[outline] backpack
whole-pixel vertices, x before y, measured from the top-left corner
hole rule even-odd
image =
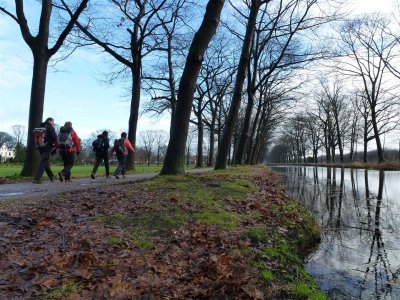
[[[103,138],[99,137],[97,139],[92,142],[93,151],[97,153],[102,153],[104,150],[104,143]]]
[[[124,139],[122,138],[118,139],[115,139],[114,144],[114,150],[116,153],[117,154],[123,154],[125,152]]]
[[[39,128],[34,128],[33,132],[35,141],[35,144],[37,148],[44,147],[48,144],[45,142],[46,132],[46,127],[37,127]]]
[[[72,128],[68,129],[61,128],[57,138],[58,145],[60,149],[68,149],[72,148],[73,144],[72,135]]]

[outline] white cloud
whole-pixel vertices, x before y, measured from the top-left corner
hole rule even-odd
[[[374,0],[353,0],[351,4],[352,4],[353,12],[355,14],[360,14],[378,12],[384,13],[388,13],[392,10],[393,6],[393,1],[391,0],[378,0],[380,1]]]

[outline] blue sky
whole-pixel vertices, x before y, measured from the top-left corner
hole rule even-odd
[[[107,57],[103,54],[83,49],[76,52],[65,61],[56,66],[57,72],[49,69],[47,81],[44,111],[44,118],[51,116],[55,118],[57,124],[62,124],[66,121],[71,121],[78,134],[82,138],[87,138],[93,132],[100,129],[107,128],[119,132],[128,128],[129,109],[130,103],[123,86],[106,86],[100,82],[101,73],[106,73],[109,67],[104,61]],[[0,131],[11,132],[11,125],[27,125],[29,108],[32,68],[32,56],[29,48],[22,39],[19,29],[16,23],[4,14],[0,14]],[[357,13],[370,12],[379,9],[390,10],[392,0],[353,0]],[[143,115],[139,120],[138,131],[153,129],[162,129],[168,132],[169,124],[169,115],[157,121]],[[28,22],[32,17],[31,13],[36,11],[31,5],[37,5],[35,1],[27,0],[25,5],[27,13]],[[14,7],[14,1],[7,0],[0,3],[6,3],[7,7]],[[37,22],[29,22],[30,26],[36,26]],[[144,100],[142,96],[142,104]]]
[[[114,86],[106,85],[101,82],[102,73],[106,73],[110,67],[104,61],[109,57],[101,53],[82,49],[77,51],[65,61],[56,65],[56,70],[49,68],[47,80],[43,118],[54,117],[57,124],[62,124],[66,121],[71,121],[80,138],[85,138],[98,129],[108,128],[117,132],[128,130],[128,124],[130,104],[124,85]],[[0,14],[0,131],[11,132],[11,125],[27,125],[29,110],[30,93],[32,72],[32,55],[29,48],[22,39],[19,28],[15,22],[4,15]],[[169,115],[159,120],[150,119],[147,115],[139,118],[138,131],[154,129],[162,129],[168,132],[169,124]],[[36,26],[36,22],[30,22],[30,26]],[[26,17],[29,22],[30,11]],[[26,1],[29,6],[31,1]]]

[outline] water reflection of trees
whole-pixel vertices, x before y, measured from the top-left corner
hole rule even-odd
[[[367,267],[365,271],[363,283],[363,288],[360,292],[360,299],[363,291],[368,288],[368,278],[371,274],[374,279],[374,290],[376,296],[385,296],[390,295],[393,287],[389,283],[393,278],[397,278],[398,275],[391,271],[390,267],[391,267],[383,239],[380,224],[383,189],[384,185],[384,172],[379,170],[379,182],[378,193],[376,199],[375,215],[373,227],[373,234],[371,242],[369,258],[366,263]],[[371,200],[369,197],[369,190],[366,195],[368,214],[368,216],[371,216],[371,209],[372,211]],[[368,187],[368,176],[366,173],[366,187]],[[372,224],[372,216],[369,220],[369,225]]]
[[[390,206],[386,214],[386,208],[383,204],[384,181],[385,175],[384,171],[379,171],[379,183],[377,187],[375,180],[370,186],[369,175],[374,175],[378,171],[358,170],[348,170],[349,177],[345,180],[345,169],[327,168],[306,168],[300,167],[293,170],[292,184],[288,183],[287,187],[293,196],[303,200],[305,205],[314,212],[318,211],[323,229],[323,245],[320,251],[331,253],[329,249],[333,250],[337,246],[341,253],[336,253],[341,262],[348,265],[338,266],[338,271],[343,268],[353,276],[353,291],[362,299],[394,299],[400,295],[398,286],[396,286],[396,292],[393,292],[393,285],[399,285],[400,270],[395,255],[389,255],[385,243],[391,236],[381,229],[385,225],[383,217],[387,218],[390,213]],[[357,262],[352,261],[352,253],[359,253]],[[361,272],[362,276],[358,277],[358,272]]]

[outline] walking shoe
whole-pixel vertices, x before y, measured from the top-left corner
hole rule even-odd
[[[62,181],[64,180],[61,172],[58,172],[58,175],[60,182],[64,182]]]
[[[113,175],[117,178],[115,179],[117,179],[121,178],[116,174]]]
[[[42,184],[42,181],[40,180],[33,180],[32,183],[35,184]]]
[[[123,175],[122,175],[124,179],[125,177],[124,173]]]
[[[106,175],[106,178],[111,178],[111,176],[110,175]]]
[[[55,175],[49,179],[51,180],[49,181],[54,182],[54,180],[57,180],[57,175]]]
[[[90,175],[92,179],[95,179],[95,177],[94,173],[90,173],[92,174]]]

